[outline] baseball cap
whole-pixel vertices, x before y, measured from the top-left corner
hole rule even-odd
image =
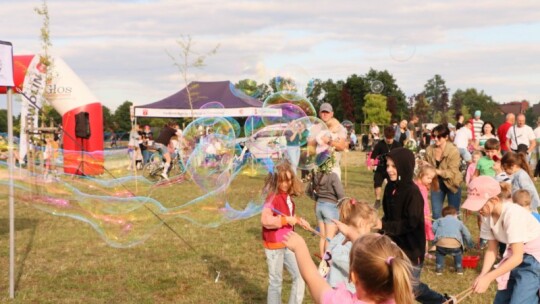
[[[501,192],[501,188],[499,183],[493,178],[489,176],[480,176],[475,178],[469,183],[467,192],[468,192],[467,198],[461,207],[472,211],[479,211],[485,204],[489,199],[497,195]]]
[[[331,104],[327,103],[323,103],[320,107],[319,111],[322,112],[333,112],[333,109]]]

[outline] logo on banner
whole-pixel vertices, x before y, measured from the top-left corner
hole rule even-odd
[[[144,109],[143,111],[143,115],[146,116],[148,115],[148,110]]]

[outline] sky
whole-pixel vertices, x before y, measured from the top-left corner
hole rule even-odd
[[[219,45],[217,53],[205,59],[206,67],[190,70],[189,79],[203,81],[237,80],[248,78],[267,83],[275,74],[294,77],[301,88],[311,78],[342,80],[353,74],[364,75],[370,68],[389,71],[407,96],[421,92],[426,82],[436,74],[441,75],[452,95],[457,89],[477,88],[500,103],[525,99],[536,105],[540,98],[540,1],[458,0],[429,1],[415,0],[343,1],[311,0],[272,1],[266,0],[237,1],[179,0],[98,0],[92,1],[48,0],[52,53],[65,61],[103,104],[113,111],[126,100],[142,105],[163,99],[183,88],[185,84],[171,56],[177,58],[182,50],[177,41],[188,35],[193,38],[193,51],[204,54]],[[36,0],[0,0],[0,40],[12,42],[15,54],[35,54],[41,51],[40,32],[44,19],[33,10],[44,2]],[[0,107],[6,108],[6,96],[0,96]]]

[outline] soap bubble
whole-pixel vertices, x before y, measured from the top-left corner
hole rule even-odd
[[[391,58],[395,60],[400,62],[404,62],[410,60],[414,55],[416,51],[416,46],[410,41],[406,38],[400,37],[394,40],[391,45],[389,50]]]
[[[379,80],[375,80],[371,82],[370,86],[372,93],[376,94],[380,94],[384,89],[384,83]]]

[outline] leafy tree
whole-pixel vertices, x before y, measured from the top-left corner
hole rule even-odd
[[[448,110],[449,106],[447,97],[449,90],[446,86],[445,81],[440,75],[436,74],[433,78],[428,80],[424,87],[424,95],[427,101],[430,105],[431,110],[430,117],[432,120],[436,112],[445,112]],[[446,94],[446,98],[444,97]]]
[[[395,97],[396,101],[396,118],[402,119],[403,118],[408,118],[409,115],[408,110],[408,106],[405,95],[401,89],[398,86],[392,74],[390,74],[387,70],[381,71],[370,69],[364,77],[364,87],[367,93],[371,92],[371,85],[373,81],[378,80],[382,82],[384,86],[383,90],[380,94],[384,95],[388,97]]]
[[[385,125],[390,123],[391,113],[386,110],[387,106],[387,98],[380,94],[367,94],[365,97],[365,102],[363,110],[366,115],[365,123],[370,124],[368,123],[376,122],[374,123]]]
[[[7,110],[5,109],[0,109],[0,132],[7,132],[8,127],[7,124]]]
[[[103,126],[104,131],[107,131],[112,129],[113,127],[113,121],[114,117],[109,108],[103,105],[102,106],[103,122],[104,128]]]
[[[491,122],[497,126],[503,122],[504,122],[504,114],[500,110],[499,104],[494,101],[491,96],[486,95],[483,91],[478,92],[475,88],[469,88],[465,90],[458,89],[453,95],[452,99],[459,99],[463,101],[463,105],[467,107],[467,109],[474,113],[474,111],[479,110],[482,112],[482,120]]]
[[[428,103],[426,100],[425,96],[422,92],[421,94],[411,96],[415,101],[414,108],[414,113],[419,117],[419,121],[423,123],[426,123],[431,122],[429,117],[428,116],[429,108],[430,108]]]
[[[357,74],[352,74],[346,79],[345,83],[354,105],[354,113],[355,121],[351,121],[357,124],[361,124],[364,118],[363,105],[364,107],[364,98],[366,94],[370,92],[367,87],[365,79],[361,76],[355,75]]]
[[[322,100],[326,94],[324,90],[324,85],[323,81],[319,79],[315,79],[313,82],[313,86],[309,92],[306,92],[306,96],[309,101],[317,108],[322,102]]]
[[[130,107],[134,104],[130,101],[126,101],[123,103],[115,110],[114,115],[114,128],[113,126],[115,132],[121,131],[125,131],[126,132],[131,130],[131,126]]]
[[[272,91],[271,87],[264,83],[258,84],[255,80],[247,79],[243,79],[235,84],[235,88],[241,91],[247,95],[264,101],[270,94],[271,96]]]
[[[533,111],[533,109],[532,107],[528,107],[528,108],[524,114],[525,114],[526,120],[526,124],[533,127],[533,130],[537,125],[537,117]]]
[[[352,122],[356,122],[354,108],[355,110],[355,105],[351,96],[350,91],[346,84],[345,84],[341,92],[342,107],[344,112],[344,114],[343,118]]]

